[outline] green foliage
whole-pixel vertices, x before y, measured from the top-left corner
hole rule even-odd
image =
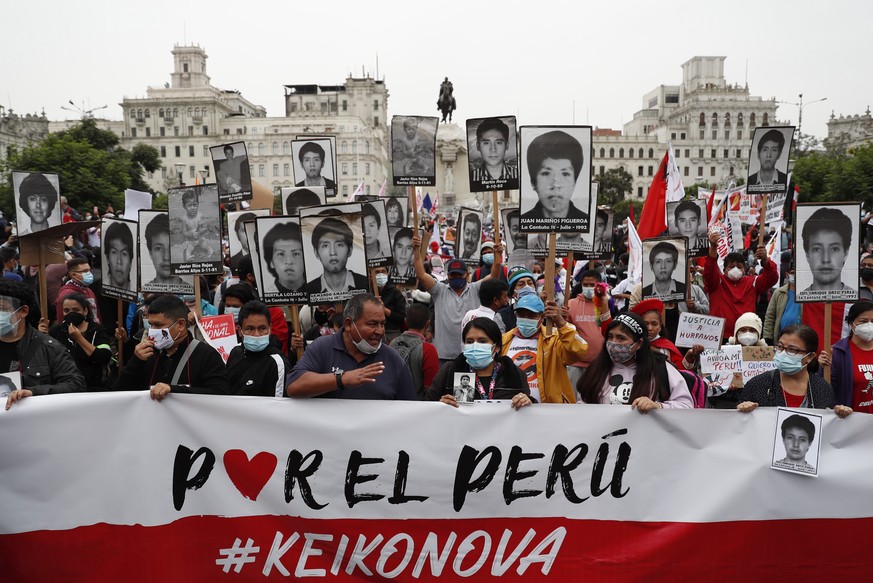
[[[634,207],[635,219],[638,224],[642,210],[645,200],[639,200],[625,199],[613,204],[612,207],[615,213],[614,221],[613,225],[616,226],[622,223],[629,215],[629,210],[632,203]]]
[[[124,190],[128,188],[151,192],[143,178],[144,171],[157,171],[161,166],[159,152],[152,147],[140,144],[131,151],[118,147],[119,139],[111,132],[99,129],[93,119],[84,119],[81,123],[67,130],[51,134],[44,141],[19,151],[13,151],[0,165],[0,208],[9,216],[14,216],[14,208],[11,175],[12,171],[21,171],[55,173],[59,175],[61,195],[66,196],[70,205],[82,212],[95,206],[102,210],[111,205],[118,210],[123,208]]]
[[[831,151],[813,151],[796,160],[793,177],[800,190],[800,202],[861,201],[867,209],[873,207],[873,144],[869,143],[862,146],[850,149],[844,153],[837,150]]]
[[[599,183],[598,196],[598,204],[604,204],[611,205],[624,200],[625,195],[631,192],[633,187],[633,176],[623,168],[613,168],[602,174],[597,175],[594,180]]]

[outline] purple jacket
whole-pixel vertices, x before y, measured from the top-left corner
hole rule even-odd
[[[850,346],[851,336],[842,339],[832,346],[832,353],[831,378],[830,383],[833,388],[836,404],[845,405],[851,407],[853,398],[853,373],[852,369],[853,365]],[[818,374],[823,375],[822,370]]]

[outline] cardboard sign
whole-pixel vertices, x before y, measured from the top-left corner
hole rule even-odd
[[[233,315],[226,314],[224,315],[212,316],[204,317],[198,322],[198,326],[203,336],[207,341],[221,356],[226,364],[231,350],[239,343],[236,334],[236,329]]]
[[[773,361],[774,355],[774,348],[767,346],[750,346],[748,347],[742,347],[742,353],[741,370],[744,384],[754,377],[766,371],[773,370],[777,368]]]
[[[725,345],[717,349],[709,349],[700,354],[701,371],[704,373],[715,373],[715,374],[741,372],[742,355],[741,346],[737,345]]]
[[[680,313],[675,343],[677,347],[690,347],[696,344],[704,346],[704,348],[716,350],[722,345],[722,335],[726,319],[714,316],[683,312]]]

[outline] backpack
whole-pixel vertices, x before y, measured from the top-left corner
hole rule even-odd
[[[410,370],[413,379],[414,387],[420,399],[423,397],[425,388],[423,385],[423,339],[416,335],[403,333],[394,340],[390,345],[401,357],[406,363]]]
[[[694,408],[706,408],[707,387],[703,378],[695,373],[689,371],[676,369],[682,376],[691,395],[694,403]],[[660,361],[658,374],[661,382],[665,386],[669,385],[667,367],[667,361]]]

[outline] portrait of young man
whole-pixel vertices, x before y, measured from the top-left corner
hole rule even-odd
[[[515,117],[510,116],[467,120],[468,146],[468,154],[471,192],[484,192],[499,190],[517,189],[519,172],[517,162]]]
[[[785,192],[788,184],[787,176],[789,159],[788,155],[795,127],[762,127],[755,130],[750,156],[747,192],[751,194],[757,194]]]
[[[796,260],[797,301],[856,301],[858,297],[859,275],[858,242],[860,207],[856,204],[825,206],[797,205],[797,230],[801,237],[796,249]]]
[[[139,222],[142,229],[140,241],[140,273],[142,281],[141,291],[147,292],[193,294],[193,279],[188,275],[185,279],[172,273],[170,254],[170,227],[168,213],[159,211],[141,210],[139,216]]]
[[[332,196],[336,193],[335,170],[334,158],[330,139],[309,140],[294,140],[291,144],[296,160],[294,165],[295,187],[323,187],[327,196]]]
[[[136,222],[110,219],[104,219],[102,250],[104,254],[103,265],[104,272],[102,289],[104,294],[125,299],[136,299],[137,289],[137,277],[136,270],[137,260],[134,242],[135,240]]]
[[[366,272],[360,204],[348,204],[326,209],[315,207],[301,211],[301,226],[304,237],[311,243],[304,248],[304,259],[308,282],[304,288],[311,302],[330,301],[342,301],[363,290],[369,290],[369,282]]]
[[[239,200],[244,197],[231,195],[250,194],[252,189],[248,158],[245,145],[242,141],[210,148],[216,175],[216,182],[219,194],[224,202],[230,199]]]
[[[818,448],[814,446],[816,434],[820,432],[816,426],[820,424],[821,418],[817,416],[805,415],[786,410],[780,410],[777,417],[777,429],[776,443],[780,444],[784,450],[784,457],[776,459],[781,452],[774,445],[772,468],[807,474],[817,474]],[[807,458],[811,456],[812,464]]]
[[[707,234],[708,221],[706,213],[706,200],[701,199],[687,200],[668,202],[666,207],[669,235],[676,237],[686,237],[688,241],[688,250],[689,256],[694,257],[704,256],[708,253],[709,245]]]
[[[17,202],[16,217],[18,228],[18,235],[22,236],[41,231],[61,224],[62,220],[59,202],[59,183],[58,176],[53,174],[13,172],[13,186]]]
[[[685,254],[684,240],[673,240],[647,240],[643,242],[643,254],[646,259],[644,263],[642,297],[644,299],[654,298],[664,301],[683,301],[686,295]]]
[[[263,217],[271,215],[269,209],[254,209],[243,211],[232,211],[227,213],[228,227],[228,244],[230,255],[230,267],[233,275],[237,275],[239,267],[241,261],[251,253],[248,239],[245,232],[245,223],[253,221],[258,217]]]

